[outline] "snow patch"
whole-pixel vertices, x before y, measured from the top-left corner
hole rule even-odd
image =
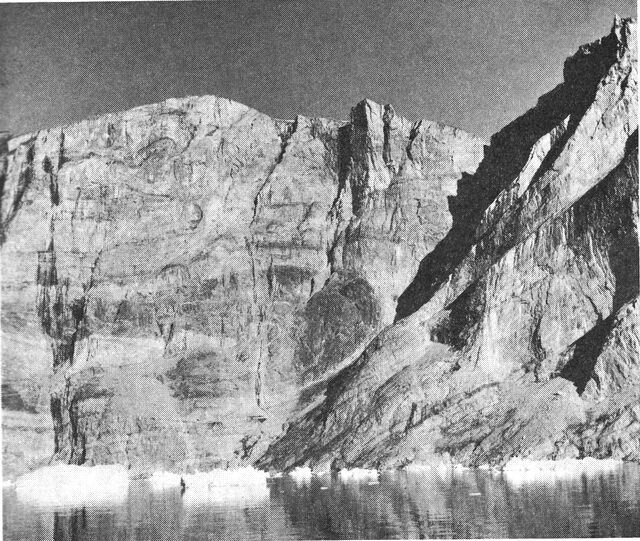
[[[16,492],[18,499],[25,503],[46,507],[89,505],[107,505],[121,502],[128,497],[129,480],[126,468],[121,465],[107,465],[90,467],[71,465],[58,465],[43,468],[22,476],[17,479],[15,483]]]

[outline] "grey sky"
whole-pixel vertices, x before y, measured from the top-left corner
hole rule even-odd
[[[628,0],[446,0],[288,0],[224,1],[201,3],[0,4],[0,128],[16,134],[173,97],[213,94],[236,100],[276,117],[290,118],[298,114],[348,119],[349,108],[364,97],[393,104],[397,111],[411,119],[426,118],[441,121],[483,135],[489,135],[534,104],[538,96],[561,82],[563,60],[581,45],[609,32],[614,14],[635,15],[635,2]]]

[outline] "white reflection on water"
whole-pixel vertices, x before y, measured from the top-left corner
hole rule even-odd
[[[313,475],[312,470],[308,467],[296,467],[287,474],[298,486],[306,485],[310,484]]]
[[[365,482],[378,481],[379,476],[379,472],[374,469],[368,469],[357,468],[353,469],[342,469],[338,472],[338,476],[341,481],[349,482],[350,481],[361,482]]]
[[[584,475],[591,477],[610,472],[614,473],[625,465],[622,461],[611,459],[597,460],[592,458],[578,459],[566,459],[557,461],[531,460],[515,458],[508,462],[502,473],[508,483],[516,486],[534,483],[554,483],[560,479],[579,479]]]
[[[627,464],[611,471],[595,473],[588,471],[566,477],[558,476],[512,482],[507,475],[475,470],[446,472],[433,471],[381,472],[378,484],[333,476],[313,476],[301,485],[288,476],[269,480],[264,491],[254,486],[214,491],[205,497],[187,489],[183,496],[178,487],[157,491],[151,490],[150,483],[132,482],[126,500],[106,508],[68,507],[46,510],[21,502],[12,487],[4,490],[4,539],[102,540],[125,539],[155,540],[373,538],[423,537],[450,538],[635,536],[640,535],[640,465]]]
[[[197,490],[187,489],[183,495],[182,501],[184,506],[205,506],[213,504],[232,505],[255,504],[259,504],[266,500],[268,501],[270,494],[269,488],[265,485],[263,486],[258,485],[252,486],[212,486],[203,490]]]
[[[84,467],[72,465],[56,465],[40,469],[19,478],[15,484],[15,494],[20,501],[34,506],[45,507],[89,505],[97,505],[110,506],[126,500],[128,496],[129,480],[126,468],[119,465]]]

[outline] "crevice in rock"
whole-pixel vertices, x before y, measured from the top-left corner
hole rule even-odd
[[[287,125],[279,135],[281,142],[280,150],[264,181],[254,197],[252,218],[249,227],[251,238],[245,238],[245,243],[251,262],[252,286],[252,316],[256,321],[255,339],[257,343],[256,360],[254,372],[254,393],[257,406],[264,407],[264,380],[265,362],[263,358],[263,337],[265,317],[265,308],[259,301],[257,289],[257,281],[255,255],[254,251],[257,244],[252,229],[257,220],[261,196],[271,179],[278,166],[284,158],[291,140],[299,125],[299,116],[292,123]],[[272,295],[274,284],[273,266],[272,262],[267,274],[268,295]]]
[[[263,387],[265,364],[263,361],[263,325],[266,320],[263,305],[259,302],[256,264],[255,261],[254,246],[248,238],[245,238],[245,243],[251,262],[252,291],[251,316],[254,321],[255,329],[255,333],[253,337],[255,341],[254,346],[256,349],[256,357],[254,373],[254,395],[257,407],[264,407],[264,385]]]
[[[0,142],[0,156],[2,156],[2,161],[0,164],[0,213],[2,216],[2,221],[0,225],[0,247],[4,244],[9,226],[16,216],[21,207],[22,201],[24,196],[30,187],[35,177],[34,165],[35,149],[35,137],[26,142],[27,148],[24,165],[19,174],[16,189],[8,208],[5,213],[6,192],[5,191],[6,187],[8,160],[8,153],[7,144],[8,140],[4,140]]]
[[[272,176],[278,166],[283,160],[292,137],[297,130],[299,120],[297,116],[296,119],[281,133],[279,135],[281,142],[280,150],[272,166],[266,176],[264,181],[258,190],[253,201],[253,212],[252,219],[249,226],[251,228],[256,221],[261,194],[269,183]]]
[[[242,450],[235,451],[235,454],[239,455],[242,460],[249,459],[259,441],[260,441],[260,437],[255,435],[245,435],[240,441],[242,448]]]
[[[396,168],[391,154],[391,123],[395,115],[395,112],[391,104],[384,105],[383,124],[383,160],[386,166],[391,169]]]
[[[69,414],[69,422],[71,430],[71,441],[69,463],[74,464],[82,464],[85,462],[86,454],[86,435],[79,430],[78,396],[74,395],[69,402],[68,410]]]
[[[53,423],[55,456],[64,458],[68,463],[81,464],[85,461],[86,455],[85,445],[86,437],[79,428],[78,400],[73,394],[68,376],[64,372],[73,365],[76,345],[78,341],[88,334],[86,319],[89,296],[94,285],[95,275],[102,251],[99,251],[89,273],[89,279],[82,287],[82,293],[79,298],[72,299],[69,292],[70,279],[59,279],[56,263],[56,255],[53,237],[53,221],[51,236],[48,249],[38,253],[36,309],[42,330],[51,340],[54,382],[61,377],[64,383],[53,384],[50,400],[50,407]]]
[[[373,154],[369,120],[371,116],[371,106],[367,99],[356,105],[351,111],[351,128],[350,137],[351,165],[349,179],[352,198],[352,214],[357,218],[362,216],[367,197],[367,189],[370,178],[370,174],[368,162]]]
[[[116,140],[117,136],[117,131],[113,123],[109,122],[107,126],[107,139],[105,145],[107,148],[111,148],[114,144]]]
[[[483,289],[477,288],[468,288],[446,308],[449,312],[448,317],[444,319],[432,328],[430,337],[432,341],[450,346],[455,350],[462,351],[468,344],[468,339],[471,334],[471,327],[479,320],[486,309],[486,300]]]
[[[68,278],[59,281],[56,265],[56,258],[53,239],[52,238],[48,249],[38,253],[36,310],[39,315],[40,324],[45,334],[52,339],[53,363],[54,370],[63,365],[72,365],[76,342],[86,334],[85,322],[89,293],[93,286],[95,272],[100,256],[100,251],[91,269],[88,283],[83,285],[83,294],[77,299],[69,299],[69,290],[70,282]]]
[[[63,410],[62,405],[62,399],[58,396],[52,395],[50,399],[50,409],[53,422],[54,434],[54,454],[60,453],[64,447],[62,439],[64,432]]]
[[[353,164],[352,158],[351,139],[352,128],[350,124],[338,128],[338,187],[336,195],[333,201],[329,212],[327,218],[330,223],[335,223],[334,237],[327,248],[327,261],[332,275],[340,266],[336,260],[336,255],[342,236],[343,229],[342,224],[347,217],[342,214],[347,210],[343,208],[343,197],[348,187],[348,183]]]
[[[598,357],[602,352],[608,335],[612,328],[615,318],[615,313],[606,319],[600,321],[588,332],[579,339],[573,345],[573,355],[567,364],[563,366],[558,375],[574,383],[579,394],[583,393],[589,380],[595,378],[598,384],[597,377],[594,370]]]
[[[414,123],[410,131],[408,142],[406,148],[406,154],[410,161],[415,161],[414,157],[412,153],[412,146],[415,140],[420,134],[422,127],[423,122],[424,121],[420,120]]]
[[[274,290],[275,276],[273,262],[273,257],[271,257],[269,265],[266,276],[268,289],[268,294],[270,298],[273,294]]]
[[[50,399],[50,409],[52,417],[54,430],[54,458],[62,459],[69,464],[82,465],[86,460],[86,435],[80,430],[79,403],[79,396],[73,394],[70,380],[65,377],[65,384],[63,388],[53,393]]]
[[[352,165],[351,144],[351,125],[347,124],[338,128],[337,159],[337,168],[338,186],[336,194],[329,211],[328,216],[329,221],[337,219],[343,210],[341,204],[343,195],[347,187],[347,184]]]
[[[57,167],[57,171],[60,171],[65,164],[71,160],[66,157],[65,148],[65,134],[63,129],[61,129],[60,134],[59,141],[58,160]]]
[[[262,358],[263,354],[262,347],[262,342],[260,334],[261,330],[261,325],[259,325],[257,335],[258,333],[258,339],[260,343],[258,354],[258,358],[256,368],[255,391],[256,404],[259,408],[264,406],[264,390],[263,386],[264,372],[264,363]]]
[[[52,164],[48,156],[44,156],[42,167],[49,179],[49,185],[50,199],[53,206],[58,206],[60,201],[59,190],[57,179],[57,175],[54,173]]]

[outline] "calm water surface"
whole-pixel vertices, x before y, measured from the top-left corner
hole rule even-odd
[[[252,489],[210,493],[206,496],[170,490],[153,493],[145,482],[132,483],[125,501],[99,507],[65,508],[43,508],[19,501],[13,489],[3,489],[4,540],[138,540],[307,539],[543,537],[597,537],[640,536],[640,465],[628,464],[611,472],[521,479],[482,471],[466,471],[461,473],[407,472],[383,473],[378,485],[366,480],[345,482],[327,477],[313,478],[305,482],[285,478],[270,480],[266,491]]]

